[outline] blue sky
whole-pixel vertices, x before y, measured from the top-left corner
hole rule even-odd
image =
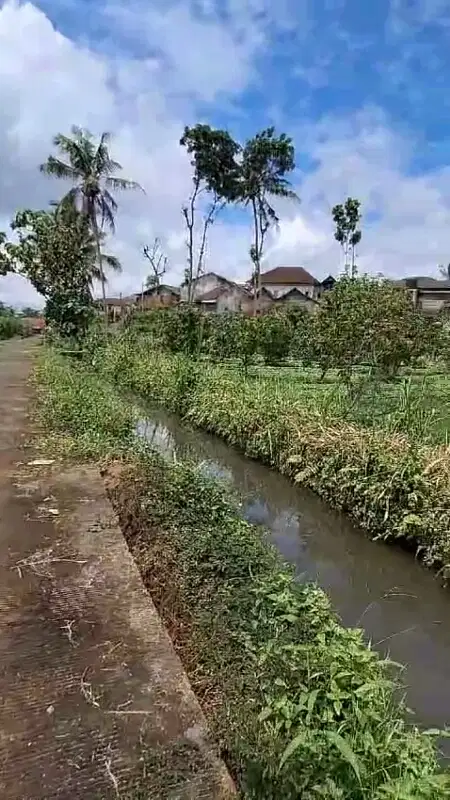
[[[6,227],[8,215],[16,206],[42,203],[57,187],[39,182],[32,164],[51,149],[51,135],[76,123],[90,127],[95,133],[112,129],[123,168],[147,188],[146,199],[126,198],[122,203],[115,247],[125,262],[124,274],[112,288],[131,292],[145,275],[139,247],[155,234],[163,238],[170,258],[174,279],[181,274],[185,257],[180,207],[189,190],[189,170],[177,143],[183,124],[199,120],[230,129],[241,140],[269,124],[294,136],[298,167],[293,181],[303,203],[300,208],[281,207],[282,224],[268,245],[267,266],[279,263],[302,264],[316,274],[339,271],[339,249],[333,241],[330,207],[350,194],[361,198],[365,215],[359,262],[365,270],[392,275],[435,273],[438,262],[450,260],[450,150],[447,121],[450,109],[450,0],[379,0],[370,4],[355,0],[171,0],[37,0],[33,3],[8,0],[0,8],[0,136],[10,147],[10,162],[19,181],[3,176],[3,193],[9,202],[0,202],[0,228]],[[210,268],[242,278],[248,270],[249,231],[246,217],[224,216],[210,242]],[[8,281],[9,296],[18,284]],[[11,197],[6,187],[15,184]]]

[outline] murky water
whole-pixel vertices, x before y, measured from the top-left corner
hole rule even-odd
[[[175,418],[158,409],[152,409],[148,418],[138,426],[138,433],[167,455],[187,456],[203,465],[206,471],[230,482],[243,500],[242,511],[246,519],[269,528],[273,541],[286,559],[295,565],[299,579],[315,580],[327,593],[345,625],[363,627],[375,648],[405,666],[403,677],[408,704],[420,726],[444,728],[450,723],[450,591],[443,588],[433,573],[420,565],[411,555],[384,543],[371,541],[343,515],[333,511],[312,492],[297,487],[278,473],[241,455],[217,438],[188,428]],[[446,757],[450,758],[450,740],[442,742]]]

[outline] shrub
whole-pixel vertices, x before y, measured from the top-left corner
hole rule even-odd
[[[193,370],[192,361],[157,354],[135,346],[131,352],[124,343],[112,347],[101,359],[101,367],[107,377],[111,375],[108,364],[121,364],[121,383],[147,400],[160,403],[173,412],[182,414],[191,423],[218,435],[251,457],[273,466],[324,497],[330,504],[347,512],[375,538],[402,539],[417,547],[427,564],[443,567],[443,577],[450,575],[450,457],[447,447],[430,447],[399,433],[361,427],[334,416],[332,411],[321,411],[278,391],[276,384],[244,380],[240,374],[218,367],[211,367]]]
[[[404,722],[404,707],[395,702],[389,665],[365,645],[361,631],[344,629],[335,617],[323,592],[315,586],[295,583],[291,569],[283,564],[260,530],[240,519],[232,503],[219,485],[188,464],[169,464],[156,457],[141,459],[111,491],[131,548],[160,611],[169,626],[211,726],[244,797],[265,800],[311,800],[318,798],[357,800],[390,798],[435,798],[447,796],[448,776],[437,776],[434,753],[430,740]]]

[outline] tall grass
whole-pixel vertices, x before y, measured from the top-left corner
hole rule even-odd
[[[69,454],[85,458],[86,436],[95,442],[88,455],[129,454],[129,465],[110,484],[110,492],[131,548],[177,646],[218,743],[238,783],[242,798],[257,800],[367,800],[436,800],[450,796],[449,775],[438,773],[432,739],[405,722],[404,708],[395,699],[390,665],[365,645],[361,631],[344,629],[331,610],[326,596],[318,587],[296,583],[292,572],[268,543],[263,532],[243,521],[222,487],[188,464],[170,464],[145,450],[136,453],[130,433],[134,417],[128,401],[112,394],[111,386],[88,371],[51,353],[46,354],[35,372],[34,381],[41,425],[51,434],[70,440]],[[186,392],[197,384],[183,364],[177,366],[177,402],[186,403]]]
[[[0,340],[5,340],[22,334],[24,329],[22,321],[17,317],[12,314],[8,314],[0,313]]]
[[[450,449],[445,445],[434,447],[424,444],[418,436],[408,436],[394,427],[381,429],[360,426],[337,415],[334,407],[286,394],[277,383],[259,379],[245,379],[241,374],[221,368],[194,362],[184,357],[163,355],[125,338],[108,346],[96,360],[104,376],[149,401],[159,403],[182,416],[193,424],[218,435],[248,455],[272,466],[318,493],[334,506],[346,511],[375,538],[400,539],[408,542],[428,564],[441,569],[445,578],[450,574]]]

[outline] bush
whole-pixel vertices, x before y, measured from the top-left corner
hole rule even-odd
[[[130,545],[155,600],[168,624],[211,726],[244,797],[256,800],[313,800],[317,798],[349,800],[404,798],[411,800],[433,800],[449,795],[448,775],[436,775],[436,761],[431,739],[405,723],[403,706],[395,702],[389,662],[383,661],[365,645],[361,632],[342,628],[321,589],[295,582],[292,570],[283,564],[261,530],[243,521],[219,484],[203,476],[198,468],[170,463],[139,449],[131,437],[133,416],[127,401],[114,397],[110,386],[85,370],[50,352],[45,354],[36,370],[37,406],[42,423],[58,434],[68,434],[73,444],[68,452],[79,455],[127,452],[134,457],[127,473],[110,490]],[[175,368],[190,363],[177,358]],[[175,382],[183,387],[186,374]]]
[[[94,458],[106,452],[116,452],[119,446],[123,447],[130,443],[133,436],[135,416],[132,406],[114,395],[110,388],[93,373],[76,363],[71,364],[51,350],[46,350],[39,360],[33,374],[33,379],[36,395],[36,417],[41,426],[60,436],[63,449],[74,455]],[[60,443],[55,440],[55,447]]]
[[[443,567],[442,575],[450,576],[450,456],[446,447],[429,447],[407,437],[382,430],[361,428],[302,402],[295,403],[291,396],[278,392],[276,385],[244,380],[241,375],[219,367],[192,370],[192,361],[153,353],[135,346],[130,350],[124,341],[121,345],[115,344],[99,358],[99,365],[109,379],[111,362],[121,364],[120,383],[150,401],[160,403],[173,412],[181,414],[193,424],[218,435],[248,455],[272,466],[318,493],[332,505],[347,512],[375,538],[402,539],[417,547],[427,564]],[[180,383],[180,376],[190,375],[189,382]]]
[[[0,313],[0,340],[8,339],[23,333],[23,325],[22,320],[10,313]]]
[[[447,796],[448,778],[435,775],[436,763],[431,741],[404,722],[404,708],[395,702],[389,665],[365,645],[361,631],[342,628],[322,591],[314,586],[295,583],[291,569],[282,563],[259,529],[242,520],[218,484],[204,477],[198,469],[185,464],[169,464],[156,457],[142,459],[110,490],[128,541],[156,603],[171,631],[213,731],[244,797],[266,800],[311,800],[318,798],[357,800],[390,798],[435,798]]]

